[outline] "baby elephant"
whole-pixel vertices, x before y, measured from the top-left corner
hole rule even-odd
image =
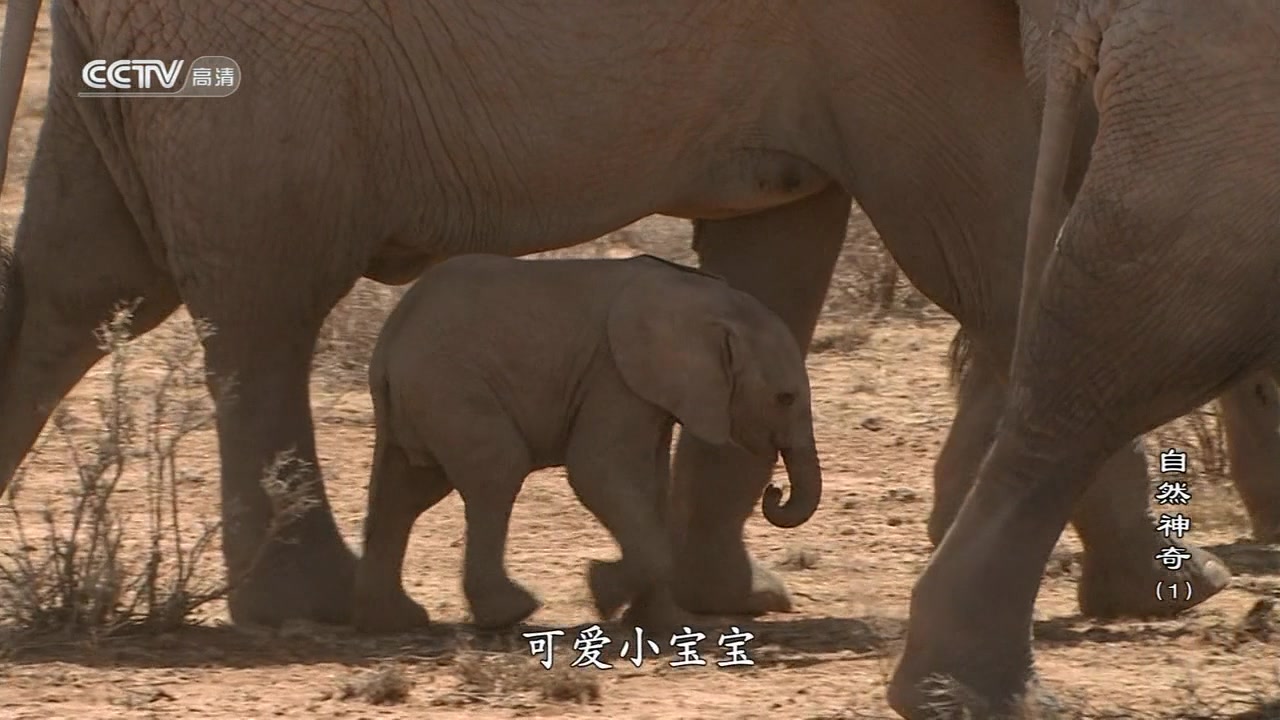
[[[402,591],[401,570],[409,533],[418,516],[457,488],[465,504],[466,536],[463,587],[476,626],[501,629],[526,619],[540,603],[506,574],[504,558],[511,509],[524,480],[533,470],[563,465],[574,493],[615,538],[621,549],[620,562],[592,562],[587,576],[597,609],[604,620],[629,603],[628,621],[658,630],[682,621],[668,586],[672,559],[665,519],[672,422],[710,444],[734,443],[749,452],[775,460],[781,452],[792,486],[785,505],[779,488],[768,486],[762,500],[764,516],[777,527],[793,527],[807,521],[819,503],[822,480],[813,436],[808,380],[801,350],[782,321],[758,301],[714,276],[647,255],[624,260],[521,260],[488,254],[451,258],[426,271],[387,318],[368,370],[376,422],[376,446],[355,595],[355,625],[366,632],[388,632],[428,623],[428,614]]]

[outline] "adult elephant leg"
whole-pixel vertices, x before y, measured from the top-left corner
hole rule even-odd
[[[953,371],[959,374],[955,418],[934,467],[934,499],[927,525],[928,537],[935,546],[940,543],[976,479],[979,467],[990,447],[1005,399],[1004,384],[995,368],[981,356],[967,353],[960,349],[967,343],[961,329],[953,342]]]
[[[11,255],[6,248],[0,290],[0,419],[0,492],[5,488],[58,403],[92,365],[103,356],[96,331],[122,303],[136,304],[129,330],[135,336],[153,329],[176,309],[179,299],[169,274],[148,251],[137,226],[102,159],[80,121],[69,97],[54,83],[30,171],[23,214],[17,230]]]
[[[1210,399],[1260,349],[1274,342],[1274,331],[1259,336],[1244,319],[1265,316],[1272,297],[1270,266],[1259,262],[1252,273],[1201,237],[1188,237],[1137,220],[1177,216],[1167,208],[1142,204],[1145,198],[1115,192],[1116,183],[1100,181],[1096,196],[1086,188],[1063,229],[1060,244],[1049,262],[1035,313],[1024,319],[1025,343],[1013,362],[1010,396],[993,446],[972,492],[912,592],[905,651],[890,682],[889,703],[904,717],[930,717],[923,681],[938,675],[950,676],[973,692],[993,715],[1007,711],[1032,677],[1031,623],[1033,607],[1048,556],[1069,519],[1109,459],[1140,435]],[[1173,550],[1184,559],[1180,567],[1161,568],[1153,554],[1148,560],[1150,569],[1134,580],[1154,596],[1157,581],[1186,588],[1190,558]],[[1113,261],[1106,253],[1116,247],[1116,227],[1125,228],[1123,252],[1153,259],[1140,264]],[[1179,176],[1159,166],[1125,169],[1141,176]],[[1170,293],[1168,279],[1186,277],[1185,267],[1197,267],[1195,281],[1184,280]],[[1231,282],[1239,289],[1224,303],[1217,289]],[[1069,353],[1072,347],[1106,348],[1107,352]],[[1214,592],[1192,584],[1201,601]],[[1176,537],[1160,543],[1187,550]],[[1187,325],[1187,317],[1201,317],[1206,321]],[[1115,218],[1118,207],[1135,213]]]
[[[1142,439],[1125,446],[1101,467],[1098,482],[1093,483],[1073,512],[1071,521],[1083,544],[1082,573],[1077,592],[1082,615],[1102,618],[1171,616],[1190,608],[1224,588],[1231,575],[1220,559],[1193,545],[1186,546],[1193,559],[1187,566],[1187,576],[1199,590],[1189,598],[1158,600],[1152,591],[1161,571],[1152,566],[1151,559],[1166,543],[1153,529],[1156,522],[1150,511],[1150,487]],[[935,545],[940,544],[971,488],[980,465],[989,448],[1005,401],[1005,386],[985,356],[975,354],[961,370],[956,417],[934,469],[935,499],[928,526],[929,538]],[[1257,420],[1251,418],[1249,428],[1259,428]]]
[[[1162,534],[1155,532],[1156,522],[1150,511],[1152,486],[1148,481],[1148,467],[1143,440],[1139,437],[1109,458],[1099,471],[1097,480],[1088,487],[1075,508],[1071,521],[1082,543],[1082,570],[1077,592],[1081,613],[1087,617],[1106,618],[1132,617],[1143,618],[1173,616],[1208,599],[1227,586],[1231,576],[1229,569],[1218,557],[1188,542],[1184,547],[1189,556],[1182,575],[1195,589],[1191,595],[1157,598],[1154,589],[1159,582],[1167,582],[1168,571],[1153,562],[1153,558],[1170,543]]]
[[[743,538],[744,524],[770,478],[773,466],[735,448],[710,446],[687,433],[681,433],[674,462],[671,522],[675,551],[674,586],[677,602],[688,611],[700,613],[749,614],[789,610],[792,602],[781,580],[748,555]],[[725,277],[732,286],[753,294],[785,321],[803,349],[809,345],[847,229],[852,198],[835,186],[816,195],[781,207],[745,217],[695,223],[694,245],[702,268]]]
[[[325,314],[355,279],[340,287],[317,288],[305,278],[306,264],[295,262],[288,293],[276,292],[281,280],[265,276],[268,268],[245,263],[233,269],[241,275],[202,279],[182,291],[193,316],[209,321],[214,333],[204,341],[209,388],[216,405],[222,483],[223,551],[229,580],[233,585],[228,604],[233,622],[275,626],[294,617],[336,624],[349,622],[357,559],[343,540],[330,509],[317,463],[309,390],[312,350]],[[308,508],[281,518],[279,496],[268,495],[264,479]]]
[[[1280,542],[1280,400],[1275,379],[1269,373],[1257,373],[1227,390],[1218,400],[1226,439],[1231,478],[1248,514],[1254,538],[1261,542]]]

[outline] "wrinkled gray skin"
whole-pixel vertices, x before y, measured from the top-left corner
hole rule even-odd
[[[270,510],[258,476],[280,450],[315,460],[307,380],[314,339],[327,312],[360,276],[406,283],[434,258],[465,252],[519,254],[580,243],[654,212],[696,219],[694,244],[702,266],[772,308],[806,349],[847,227],[851,197],[857,200],[912,283],[965,326],[976,357],[1011,358],[1023,264],[1019,253],[985,253],[986,243],[1019,248],[1025,236],[1039,127],[1020,59],[1018,7],[1010,1],[779,4],[765,0],[675,0],[641,10],[621,0],[515,13],[500,2],[365,3],[345,0],[281,8],[249,0],[102,2],[63,1],[51,11],[54,43],[47,113],[32,166],[0,318],[0,479],[8,480],[56,403],[100,355],[92,331],[118,301],[142,297],[134,329],[146,333],[182,302],[218,329],[204,344],[218,414],[226,565],[238,576],[258,550]],[[770,462],[682,434],[673,470],[674,593],[682,608],[695,612],[752,614],[791,607],[779,578],[752,561],[743,544],[742,528],[770,474]],[[291,527],[229,599],[235,622],[277,623],[289,618],[347,621],[355,564],[316,482],[319,507]],[[135,57],[139,46],[156,57],[235,56],[245,73],[244,86],[228,99],[77,99],[80,66],[90,58]],[[1141,550],[1153,533],[1105,513],[1094,527],[1077,526],[1089,545],[1135,549],[1100,581],[1121,608],[1149,591],[1158,568]],[[32,0],[12,0],[0,59],[0,135],[8,137],[34,16]]]
[[[1062,33],[1051,40],[1043,126],[1029,224],[1022,321],[1015,347],[1008,401],[978,481],[913,591],[906,647],[891,683],[890,703],[903,716],[929,717],[917,682],[932,674],[952,675],[997,711],[1006,710],[1033,676],[1029,628],[1044,563],[1074,508],[1110,455],[1137,436],[1195,408],[1251,374],[1265,373],[1280,360],[1280,288],[1275,281],[1280,262],[1280,184],[1274,170],[1280,134],[1280,7],[1270,0],[1218,2],[1065,2],[1053,17]],[[1094,100],[1099,127],[1090,160],[1072,204],[1065,207],[1061,195],[1070,175],[1071,145],[1086,94]]]
[[[1114,578],[1149,565],[1150,543],[1117,545],[1107,527],[1149,528],[1154,522],[1147,508],[1150,494],[1144,448],[1140,440],[1118,452],[1100,471],[1098,480],[1078,505],[1072,520],[1084,539],[1083,572],[1077,589],[1082,614],[1097,617],[1172,615],[1211,596],[1212,592],[1191,597],[1190,602],[1157,601],[1153,593],[1136,586],[1130,598],[1121,598]],[[1224,423],[1231,477],[1250,518],[1254,537],[1263,542],[1280,539],[1280,399],[1270,373],[1261,372],[1230,386],[1219,398],[1220,417]],[[991,364],[992,357],[970,353],[963,328],[958,333],[952,349],[953,377],[957,378],[956,417],[934,468],[935,497],[928,525],[929,539],[936,545],[951,524],[976,476],[978,467],[990,446],[1004,402],[1006,373]],[[1097,114],[1087,99],[1080,105],[1063,188],[1064,201],[1070,203],[1082,180],[1097,127]],[[1045,68],[1043,35],[1029,12],[1022,15],[1024,62],[1030,88],[1039,106],[1043,103]],[[1230,579],[1227,568],[1209,554],[1191,547],[1204,571],[1194,578],[1199,588],[1216,591]],[[983,248],[988,252],[1021,252],[1021,248],[1000,248],[993,243]]]
[[[400,573],[410,530],[419,515],[457,488],[464,501],[467,527],[463,585],[476,626],[504,628],[526,619],[540,605],[532,594],[509,577],[503,563],[511,509],[525,478],[536,469],[563,465],[575,494],[620,544],[620,562],[591,562],[588,577],[597,610],[605,621],[630,602],[627,620],[652,631],[669,632],[689,622],[670,596],[672,560],[666,518],[672,424],[716,447],[732,442],[773,464],[781,453],[791,481],[790,500],[781,505],[779,489],[767,488],[763,515],[780,528],[801,525],[816,511],[821,495],[821,475],[815,446],[804,357],[784,323],[757,300],[712,276],[647,256],[624,260],[521,260],[491,255],[464,255],[428,269],[388,317],[369,364],[377,437],[365,529],[365,551],[357,570],[354,623],[365,631],[400,631],[428,622],[426,610],[405,600]]]

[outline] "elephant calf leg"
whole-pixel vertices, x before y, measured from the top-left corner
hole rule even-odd
[[[446,473],[462,496],[465,507],[466,539],[463,578],[463,590],[470,606],[474,625],[480,629],[493,630],[511,627],[526,619],[540,607],[540,601],[529,591],[510,577],[505,568],[505,553],[512,509],[522,483],[528,473],[528,463],[505,462],[480,468],[458,467],[446,461]]]
[[[615,538],[621,550],[621,560],[614,562],[590,561],[586,577],[599,615],[604,620],[611,619],[624,604],[630,604],[627,621],[658,632],[674,628],[686,618],[676,605],[670,587],[672,565],[671,548],[666,527],[654,506],[653,483],[649,467],[642,462],[629,462],[629,458],[603,458],[595,454],[570,460],[569,481],[579,500]]]
[[[1219,399],[1227,445],[1231,478],[1248,514],[1254,538],[1260,542],[1280,542],[1280,398],[1274,378],[1270,374],[1257,373],[1228,389]]]
[[[629,606],[623,617],[625,623],[661,634],[668,630],[675,632],[677,623],[683,623],[689,616],[677,605],[670,583],[658,582],[647,588],[637,587],[623,560],[606,562],[594,560],[588,566],[588,581],[599,615],[604,619],[612,618],[624,604]],[[671,426],[668,426],[654,449],[650,470],[653,482],[643,489],[650,496],[653,516],[663,528],[664,538],[669,536],[668,517],[669,511]]]
[[[402,583],[403,563],[411,529],[418,517],[448,495],[453,489],[439,466],[414,467],[401,449],[379,438],[369,490],[368,508],[364,528],[364,551],[357,568],[353,606],[353,625],[363,632],[396,632],[429,624],[429,615],[425,609],[407,596]]]

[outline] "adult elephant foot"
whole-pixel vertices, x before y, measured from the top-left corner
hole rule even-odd
[[[781,579],[748,553],[743,538],[743,525],[773,473],[770,464],[738,448],[710,446],[688,434],[683,434],[678,445],[673,476],[677,489],[682,482],[706,487],[721,482],[738,486],[727,490],[714,499],[700,493],[692,494],[692,507],[682,505],[677,494],[673,511],[677,533],[674,538],[673,594],[677,603],[687,611],[700,614],[739,615],[758,615],[770,612],[790,612],[793,606],[791,597]]]
[[[1008,716],[1041,694],[1037,694],[1031,644],[1032,611],[1046,561],[1067,522],[1079,488],[1093,469],[1054,447],[1048,438],[1033,440],[1010,417],[1012,429],[998,438],[971,494],[912,591],[905,647],[886,694],[890,706],[905,719],[936,718],[945,702],[937,696],[940,682],[954,687],[950,700],[967,706],[972,717]]]
[[[1022,685],[1016,696],[1008,700],[994,702],[949,676],[931,676],[913,686],[900,691],[891,684],[889,695],[891,707],[900,714],[913,720],[949,720],[953,718],[963,718],[973,720],[987,720],[1015,718],[1048,718],[1073,717],[1068,708],[1048,689],[1042,685],[1038,677],[1033,673]]]
[[[1255,373],[1232,386],[1219,399],[1232,480],[1249,517],[1253,537],[1260,542],[1280,542],[1280,394],[1271,373]]]
[[[743,527],[771,476],[772,466],[735,447],[714,447],[682,433],[675,456],[671,515],[675,556],[673,595],[683,608],[693,613],[753,615],[792,610],[792,600],[780,578],[749,555],[743,540]],[[730,285],[754,296],[785,321],[801,348],[808,348],[848,226],[852,199],[834,184],[816,195],[773,209],[738,218],[695,222],[693,244],[702,269],[723,276]]]
[[[744,523],[773,473],[770,464],[738,448],[710,446],[688,434],[682,434],[677,450],[673,476],[677,491],[683,483],[704,488],[718,485],[725,489],[716,498],[694,489],[686,499],[676,492],[672,510],[674,537],[673,595],[680,606],[691,613],[725,615],[758,615],[771,612],[790,612],[793,608],[791,596],[781,578],[748,553],[743,538]]]
[[[326,501],[284,528],[276,539],[270,540],[253,526],[268,528],[270,523],[250,525],[243,519],[224,532],[223,539],[229,575],[233,585],[227,601],[233,623],[276,627],[290,620],[305,620],[329,624],[347,624],[352,618],[352,589],[355,583],[357,558],[341,538]],[[296,481],[299,471],[289,479]],[[282,472],[281,479],[291,477]]]
[[[531,616],[541,607],[541,603],[533,593],[514,581],[494,581],[489,587],[468,592],[471,604],[472,622],[477,628],[489,631],[510,628],[522,622]]]
[[[388,634],[404,632],[428,626],[431,621],[427,610],[402,592],[395,592],[386,596],[357,603],[352,613],[352,625],[360,632],[370,634]]]
[[[692,613],[753,616],[773,612],[791,612],[794,608],[792,598],[781,578],[747,553],[740,542],[736,548],[727,543],[718,548],[706,546],[699,553],[708,562],[700,563],[698,557],[682,551],[681,555],[689,555],[678,560],[675,569],[675,597],[680,606]]]
[[[686,545],[675,554],[673,593],[678,605],[691,613],[721,615],[759,615],[771,612],[790,612],[793,608],[792,598],[781,578],[748,553],[739,531],[721,536],[718,542],[701,529],[690,528],[692,535],[686,537]]]
[[[1105,463],[1077,504],[1071,520],[1084,546],[1081,578],[1076,591],[1082,615],[1099,619],[1172,617],[1211,598],[1227,586],[1232,575],[1224,562],[1214,555],[1179,538],[1176,534],[1157,531],[1158,522],[1149,509],[1154,488],[1148,480],[1148,468],[1141,439],[1125,446]],[[1162,515],[1190,517],[1194,533],[1194,498],[1189,505],[1160,505],[1159,510]],[[1178,553],[1182,562],[1167,568],[1157,556]]]
[[[1211,598],[1230,584],[1231,573],[1223,561],[1207,551],[1194,545],[1165,540],[1158,535],[1159,543],[1147,543],[1148,547],[1157,546],[1146,556],[1130,554],[1087,553],[1083,559],[1082,573],[1077,592],[1081,613],[1085,616],[1100,619],[1172,617]],[[1184,552],[1182,564],[1178,570],[1170,570],[1153,559],[1156,553],[1168,547],[1175,547]]]

